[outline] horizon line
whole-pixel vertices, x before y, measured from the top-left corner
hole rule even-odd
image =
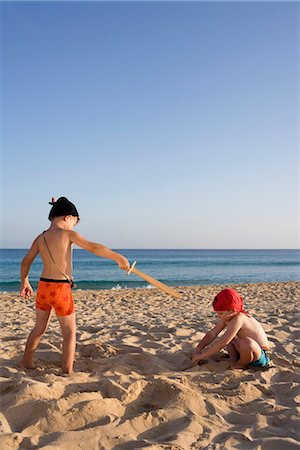
[[[111,247],[112,250],[149,250],[153,251],[164,250],[176,251],[181,250],[185,251],[188,250],[199,250],[203,251],[214,250],[220,251],[221,250],[251,250],[255,251],[260,250],[300,250],[300,248],[292,248],[284,247],[276,248],[272,247],[264,248],[245,248],[247,247],[233,248],[229,247],[223,248],[216,248],[218,247],[210,248],[191,248],[193,247],[187,248],[164,248],[154,247],[156,248],[142,247],[133,248],[125,247]],[[4,247],[0,249],[1,250],[29,250],[30,247]],[[74,250],[80,250],[89,252],[82,248],[75,247]]]

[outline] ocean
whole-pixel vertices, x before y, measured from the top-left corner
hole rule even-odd
[[[136,260],[138,269],[171,286],[189,285],[230,284],[285,281],[300,281],[300,250],[159,250],[123,249],[118,251],[126,256],[131,263]],[[73,253],[73,266],[74,278],[78,289],[108,289],[135,288],[148,286],[148,284],[134,274],[128,275],[119,269],[113,261],[102,259],[82,249],[75,249]],[[0,291],[18,291],[20,286],[19,280],[20,264],[27,250],[23,249],[1,249],[0,254]],[[39,255],[31,266],[30,275],[30,282],[35,290],[42,270],[42,263]]]

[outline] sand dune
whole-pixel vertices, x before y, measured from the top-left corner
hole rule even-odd
[[[181,287],[182,299],[177,300],[151,289],[108,291],[75,291],[78,330],[75,372],[71,377],[60,376],[61,340],[59,327],[54,315],[36,354],[39,367],[33,371],[25,371],[17,368],[28,334],[35,321],[34,299],[29,301],[19,298],[16,293],[1,293],[2,312],[1,375],[0,449],[24,449],[97,450],[164,449],[168,450],[203,449],[287,450],[300,448],[299,419],[300,390],[299,385],[299,311],[300,289],[298,284],[290,282],[233,286],[243,295],[247,310],[258,318],[263,325],[272,344],[272,363],[268,369],[251,369],[241,372],[230,371],[225,352],[204,364],[190,369],[190,359],[192,350],[216,318],[211,307],[211,301],[222,286]]]

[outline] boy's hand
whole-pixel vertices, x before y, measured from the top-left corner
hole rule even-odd
[[[192,367],[196,366],[201,360],[202,362],[202,359],[201,352],[199,352],[195,351],[192,356]]]
[[[116,261],[120,269],[123,270],[128,271],[130,269],[130,265],[127,259],[127,258],[122,255],[119,255]]]
[[[24,298],[30,298],[33,292],[33,290],[29,282],[25,282],[21,287],[20,291],[20,295]]]

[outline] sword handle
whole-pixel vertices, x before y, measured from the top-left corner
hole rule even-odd
[[[136,264],[136,261],[134,261],[129,270],[127,273],[128,277],[130,274],[133,270]]]

